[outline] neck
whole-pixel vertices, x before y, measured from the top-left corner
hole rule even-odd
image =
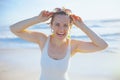
[[[66,44],[67,40],[66,38],[62,40],[60,40],[56,38],[53,36],[51,36],[51,41],[54,45],[59,46],[63,46],[61,45]]]

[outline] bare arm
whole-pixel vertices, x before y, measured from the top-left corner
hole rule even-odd
[[[85,25],[79,16],[77,16],[73,15],[72,17],[75,25],[80,29],[90,38],[91,42],[78,41],[76,40],[73,41],[76,45],[75,51],[80,52],[93,52],[105,49],[108,45],[107,44],[104,40],[99,37],[98,35]]]
[[[43,22],[48,20],[51,16],[51,14],[47,11],[42,11],[39,16],[36,16],[32,18],[25,20],[19,22],[10,26],[11,31],[16,35],[22,38],[22,39],[26,39],[25,40],[37,43],[40,41],[41,44],[42,42],[46,40],[44,40],[47,36],[45,34],[38,32],[31,31],[27,30],[27,28],[35,24]]]

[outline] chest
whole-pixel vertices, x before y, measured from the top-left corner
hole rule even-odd
[[[58,47],[52,46],[48,46],[48,55],[49,57],[57,60],[62,59],[67,55],[68,50],[68,46]]]

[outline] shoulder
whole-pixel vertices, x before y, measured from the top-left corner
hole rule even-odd
[[[38,36],[37,35],[38,40],[37,44],[38,42],[39,45],[41,49],[43,48],[48,38],[48,36],[44,34],[41,35],[37,34]]]
[[[76,53],[75,48],[76,50],[77,46],[78,41],[77,40],[71,39],[71,54],[72,56]]]
[[[81,48],[84,44],[85,46],[85,42],[83,41],[72,39],[71,40],[71,54],[73,55],[77,53],[78,51],[78,47],[80,47],[81,45]],[[79,49],[79,51],[80,51],[80,50]]]

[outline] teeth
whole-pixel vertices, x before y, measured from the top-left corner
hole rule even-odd
[[[61,34],[65,34],[63,33],[58,33]]]
[[[63,35],[65,33],[59,33],[57,34]]]

